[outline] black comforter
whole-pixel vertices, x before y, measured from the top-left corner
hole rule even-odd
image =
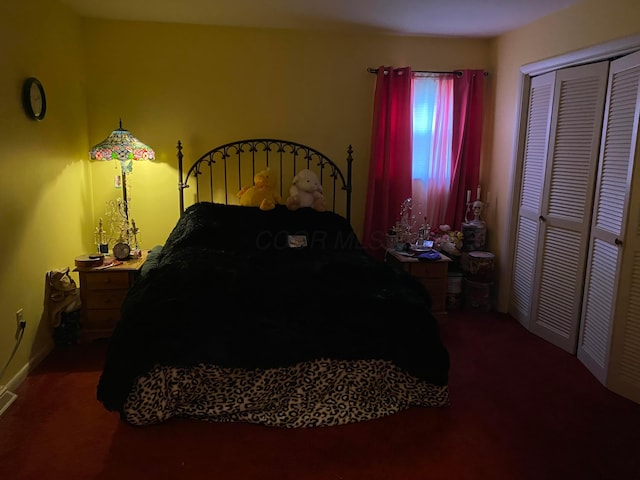
[[[436,385],[447,385],[449,363],[448,354],[440,339],[438,326],[430,311],[430,298],[422,285],[410,276],[370,257],[362,248],[349,224],[340,215],[304,208],[292,212],[282,205],[272,210],[207,203],[199,203],[187,209],[170,234],[152,268],[148,268],[132,287],[122,307],[122,314],[111,339],[97,392],[99,400],[110,410],[121,410],[135,379],[157,365],[191,366],[204,362],[226,367],[259,368],[282,367],[313,359],[389,359],[412,375]],[[289,235],[302,235],[307,246],[289,247]]]

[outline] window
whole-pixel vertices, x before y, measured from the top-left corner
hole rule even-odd
[[[363,230],[363,240],[370,254],[383,258],[385,251],[379,236],[398,221],[397,210],[407,199],[411,198],[411,213],[413,224],[427,222],[435,228],[445,223],[458,230],[465,219],[465,194],[478,185],[482,134],[484,70],[459,70],[454,73],[422,76],[423,72],[412,71],[410,67],[398,69],[379,67],[377,75],[374,103],[369,184]]]
[[[412,196],[414,204],[414,213],[420,212],[433,227],[443,223],[446,211],[451,181],[451,164],[453,117],[453,75],[427,75],[414,73],[413,79],[412,120]]]

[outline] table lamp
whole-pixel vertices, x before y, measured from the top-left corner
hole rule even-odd
[[[155,160],[155,153],[150,147],[141,142],[128,131],[122,128],[122,120],[120,120],[119,127],[115,130],[104,140],[90,149],[89,153],[91,160],[99,160],[103,161],[116,160],[120,161],[121,186],[116,179],[116,186],[122,187],[122,200],[118,210],[122,218],[120,226],[121,237],[125,237],[126,243],[130,242],[130,236],[137,234],[137,228],[133,221],[133,231],[130,226],[129,217],[129,208],[127,178],[127,174],[132,173],[134,161]]]

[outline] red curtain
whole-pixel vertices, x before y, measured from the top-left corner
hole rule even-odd
[[[445,222],[454,229],[460,229],[464,218],[466,206],[466,191],[471,189],[472,195],[471,201],[475,200],[475,195],[479,182],[483,112],[484,70],[461,70],[462,75],[454,79],[454,103],[451,185],[450,193]]]
[[[385,250],[385,235],[398,219],[402,202],[411,196],[412,158],[411,148],[412,136],[412,72],[410,67],[397,69],[380,66],[378,70],[375,88],[371,153],[363,232],[363,243],[365,250],[375,257],[383,259]]]

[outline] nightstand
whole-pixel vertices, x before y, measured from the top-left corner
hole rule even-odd
[[[112,257],[105,258],[104,266],[100,266],[89,268],[75,268],[79,275],[81,303],[81,328],[79,338],[81,343],[100,338],[110,337],[116,324],[120,318],[120,309],[129,289],[138,277],[141,269],[146,259],[147,252],[143,251],[141,257],[133,257],[119,264],[106,267]]]
[[[447,321],[446,299],[448,283],[448,264],[452,261],[448,256],[440,255],[440,260],[420,260],[413,256],[408,256],[391,249],[387,251],[385,258],[389,264],[402,269],[416,278],[423,284],[431,296],[432,306],[432,313],[438,322],[443,323]]]

